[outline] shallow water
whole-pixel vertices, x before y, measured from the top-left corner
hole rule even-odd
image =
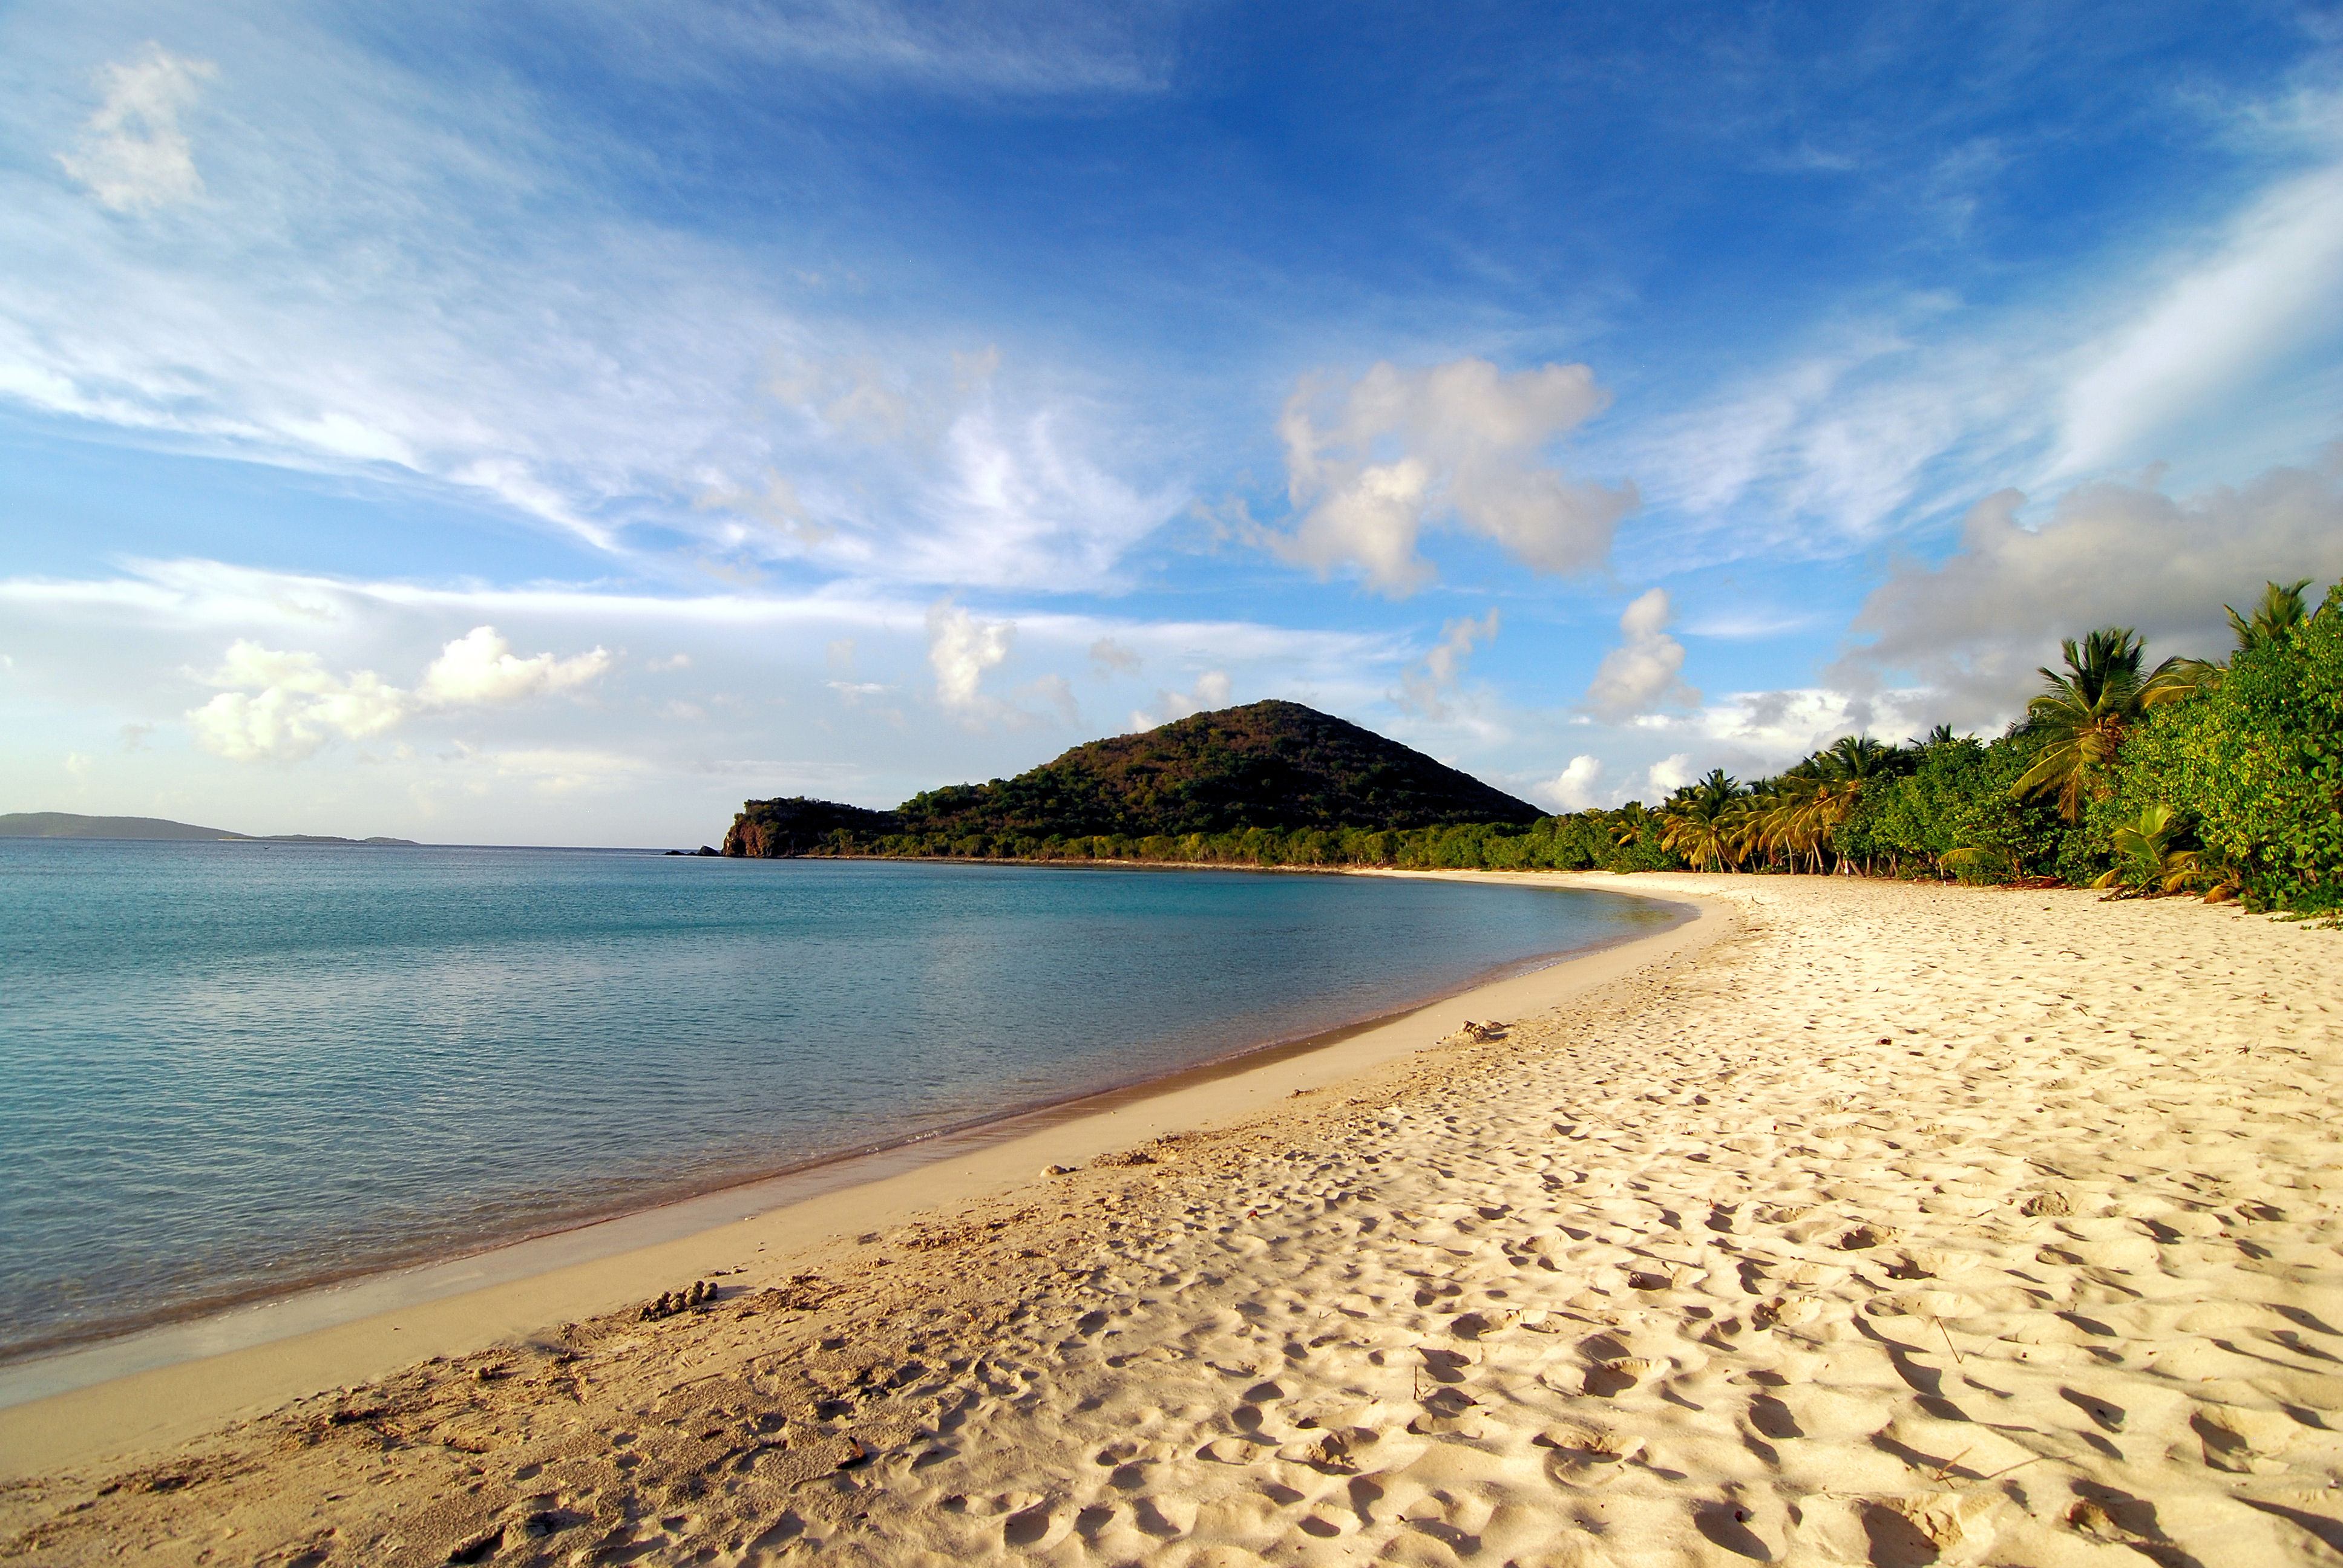
[[[352,1274],[453,1253],[1178,1069],[1393,1010],[1524,961],[1627,936],[1670,918],[1652,903],[1592,891],[1285,874],[669,858],[631,851],[0,841],[0,1355],[25,1353]]]

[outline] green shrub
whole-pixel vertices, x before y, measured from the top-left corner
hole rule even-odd
[[[2170,802],[2202,846],[2207,862],[2236,869],[2248,907],[2319,912],[2343,908],[2343,584],[2336,585],[2315,618],[2237,652],[2227,668],[2187,700],[2157,709],[2125,740],[2117,788],[2102,819],[2133,816],[2158,801]]]

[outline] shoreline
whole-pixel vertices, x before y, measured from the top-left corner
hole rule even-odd
[[[1062,1139],[947,1178],[925,1208],[865,1187],[777,1251],[669,1248],[613,1311],[558,1322],[578,1291],[506,1303],[538,1322],[451,1357],[379,1335],[384,1371],[174,1441],[149,1419],[97,1455],[0,1485],[0,1556],[56,1567],[237,1560],[319,1568],[578,1565],[928,1568],[973,1562],[1086,1568],[1615,1567],[1649,1562],[2329,1563],[2343,1527],[2343,977],[2329,935],[2189,901],[1662,872],[1636,890],[1700,898],[1715,917],[1585,962],[1544,1010],[1457,1005],[1511,1023],[1502,1035],[1348,1044],[1298,1060],[1340,1089],[1315,1091],[1291,1062],[1189,1092],[1092,1121],[1082,1161]],[[161,1408],[199,1389],[162,1372],[88,1392]],[[53,1402],[51,1455],[81,1440],[85,1402]],[[698,1280],[686,1308],[654,1317],[640,1303]]]
[[[1033,1181],[1031,1159],[1059,1150],[1046,1164],[1084,1163],[1121,1142],[1200,1131],[1278,1097],[1309,1093],[1453,1037],[1465,1017],[1542,1011],[1608,980],[1628,954],[1660,962],[1714,923],[1720,908],[1698,897],[1570,884],[1580,890],[1614,891],[1679,913],[1662,928],[1519,961],[1399,1010],[1301,1037],[1252,1045],[1163,1074],[933,1131],[439,1261],[373,1272],[0,1364],[0,1480],[19,1478],[138,1444],[167,1443],[330,1387],[364,1381],[428,1356],[456,1356],[659,1293],[670,1275],[707,1271],[706,1256],[808,1250],[910,1212],[959,1208]],[[1555,873],[1128,863],[1128,868],[1312,872],[1514,884]]]
[[[1397,1018],[1498,980],[1530,971],[1634,937],[1632,933],[1501,961],[1460,978],[1432,979],[1380,1011],[1352,1016],[1357,1000],[1348,991],[1327,995],[1319,1011],[1332,1021],[1287,1020],[1287,1032],[1260,1034],[1267,1021],[1234,1020],[1200,1056],[1173,1066],[1104,1072],[1081,1088],[1050,1091],[770,1164],[740,1161],[679,1179],[634,1184],[639,1191],[603,1193],[572,1210],[504,1228],[488,1226],[421,1248],[210,1293],[110,1322],[69,1327],[0,1350],[0,1409],[108,1377],[256,1343],[548,1267],[645,1245],[695,1228],[682,1211],[752,1197],[759,1209],[808,1199],[852,1182],[940,1157],[962,1142],[986,1143],[1003,1125],[1203,1071],[1208,1075],[1269,1053],[1312,1050],[1363,1027]],[[1281,869],[1196,863],[998,861],[1051,869],[1262,871]],[[1417,874],[1383,868],[1296,868],[1404,879]],[[665,851],[564,849],[558,852],[663,858]],[[982,865],[989,862],[897,857],[902,863]],[[540,1264],[504,1256],[517,1250],[536,1253]]]

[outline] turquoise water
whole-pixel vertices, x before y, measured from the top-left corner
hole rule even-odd
[[[0,1355],[25,1353],[353,1274],[448,1255],[1121,1083],[1393,1010],[1523,961],[1615,939],[1670,918],[1644,901],[1581,890],[1255,873],[674,859],[639,852],[0,841]]]

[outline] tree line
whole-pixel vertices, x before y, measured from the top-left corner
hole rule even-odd
[[[2223,660],[2170,658],[2152,667],[2134,629],[2109,626],[2062,643],[2063,668],[2040,669],[2043,685],[2021,719],[1990,739],[1938,728],[1901,744],[1845,735],[1776,776],[1744,782],[1717,769],[1652,808],[1637,803],[1515,822],[1411,829],[1253,829],[1177,835],[830,834],[825,853],[1061,861],[1099,860],[1285,867],[1643,870],[1681,869],[1956,879],[1964,883],[2096,886],[2126,895],[2188,893],[2308,913],[2343,910],[2343,582],[2311,608],[2304,582],[2269,585],[2250,614],[2228,609],[2236,647]]]

